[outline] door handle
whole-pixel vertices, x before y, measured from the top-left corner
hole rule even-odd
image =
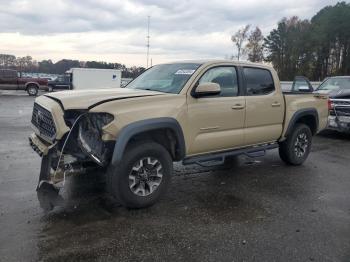
[[[244,105],[240,104],[236,104],[230,108],[233,108],[231,109],[237,110],[244,109]]]
[[[270,105],[273,107],[280,107],[281,105],[281,103],[277,102],[275,102]]]

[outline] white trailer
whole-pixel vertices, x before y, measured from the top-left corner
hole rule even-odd
[[[110,88],[121,88],[121,70],[115,69],[106,69],[84,68],[72,68],[67,71],[71,76],[72,89],[75,90],[97,89]]]

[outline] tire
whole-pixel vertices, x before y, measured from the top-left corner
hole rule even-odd
[[[310,129],[307,125],[303,124],[297,124],[294,128],[293,132],[290,134],[284,142],[280,143],[279,150],[279,154],[281,159],[288,164],[293,165],[300,165],[304,163],[310,153],[312,141],[312,133]]]
[[[164,147],[157,143],[153,142],[142,142],[144,143],[133,144],[127,148],[120,164],[115,167],[112,164],[107,172],[107,189],[112,196],[122,205],[129,208],[143,208],[148,207],[157,202],[166,191],[170,183],[173,167],[172,159],[169,153]]]
[[[26,90],[29,96],[36,96],[38,93],[38,87],[36,85],[32,84],[28,85],[28,86]]]

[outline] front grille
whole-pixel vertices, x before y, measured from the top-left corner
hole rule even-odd
[[[51,113],[46,109],[36,103],[34,103],[32,118],[31,122],[39,131],[41,135],[51,140],[55,139],[56,133],[56,129]]]
[[[337,106],[336,108],[335,106],[335,112],[337,116],[350,116],[350,107],[341,107]]]
[[[347,99],[345,100],[346,99],[342,100],[332,99],[331,102],[332,100],[333,104],[338,106],[339,104],[339,106],[343,105],[346,106],[350,106],[350,100]]]
[[[331,101],[333,105],[333,110],[330,110],[330,115],[339,116],[350,116],[350,99],[331,99]]]

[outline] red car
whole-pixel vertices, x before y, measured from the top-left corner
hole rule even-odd
[[[0,69],[0,90],[25,90],[31,96],[36,96],[37,94],[39,89],[46,90],[48,90],[48,81],[47,79],[35,78],[25,78],[19,77],[19,73],[15,70],[5,69]]]

